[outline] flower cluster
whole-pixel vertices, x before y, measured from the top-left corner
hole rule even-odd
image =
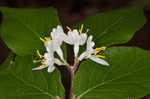
[[[64,42],[71,45],[74,45],[74,57],[79,61],[83,61],[81,60],[86,59],[88,58],[97,63],[108,66],[110,65],[102,58],[105,58],[105,56],[99,54],[101,50],[105,50],[106,47],[102,47],[94,49],[94,47],[95,43],[92,40],[92,36],[90,36],[88,37],[86,33],[82,33],[83,29],[83,25],[82,25],[80,30],[79,31],[75,29],[73,30],[71,30],[68,26],[67,29],[69,30],[67,34],[65,34],[61,26],[57,26],[57,28],[54,28],[50,34],[51,34],[51,37],[40,38],[41,40],[42,41],[43,41],[46,48],[47,52],[42,56],[38,50],[37,49],[37,53],[40,58],[41,66],[39,67],[34,68],[31,70],[40,70],[44,68],[48,67],[48,72],[50,72],[54,71],[55,67],[54,64],[61,65],[69,66],[68,65],[68,64],[64,58],[63,53],[61,47],[62,43]],[[79,48],[79,47],[84,45],[86,42],[86,49],[82,54],[78,56]],[[54,57],[54,53],[56,52],[57,53],[60,59]]]

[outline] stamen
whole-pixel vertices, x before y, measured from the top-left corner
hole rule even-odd
[[[99,50],[106,49],[106,47],[104,45],[103,47],[99,47],[94,50]]]
[[[79,33],[82,34],[83,29],[84,25],[82,23],[80,30],[79,28]]]
[[[44,39],[40,37],[40,40],[45,43],[47,41],[45,40]]]
[[[105,46],[97,48],[94,50],[94,55],[97,57],[101,58],[105,58],[105,56],[101,55],[96,55],[99,53],[103,50],[107,49],[106,48]]]
[[[95,56],[101,51],[94,50],[94,54]]]
[[[94,51],[94,55],[97,55],[100,51],[101,50],[105,50],[106,47],[104,46],[102,47],[96,48]]]
[[[37,54],[42,60],[42,57],[39,51],[40,50],[37,50]]]
[[[41,66],[40,64],[40,68],[41,68],[46,64],[42,64]]]
[[[40,66],[41,69],[45,64],[45,59],[42,59],[41,63],[42,63]]]
[[[46,43],[49,39],[50,40],[52,39],[49,37],[45,37]]]
[[[42,61],[41,60],[33,60],[33,63],[37,63]]]
[[[101,55],[96,55],[96,57],[103,58],[105,58],[105,56]]]
[[[66,27],[67,29],[72,32],[71,28],[67,26]]]

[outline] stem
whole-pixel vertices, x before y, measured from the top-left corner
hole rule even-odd
[[[63,85],[65,89],[65,99],[75,99],[75,94],[72,93],[72,84],[74,76],[78,68],[79,64],[75,58],[75,62],[74,66],[58,66],[56,63],[55,65],[59,70],[61,73],[61,80]]]
[[[58,66],[56,63],[55,65],[59,70],[61,74],[61,80],[65,90],[65,99],[73,99],[72,96],[73,98],[72,87],[72,83],[74,75],[72,68],[72,66]]]
[[[71,45],[66,44],[67,48],[67,62],[71,65],[75,64],[74,63],[74,58],[73,55],[74,57],[73,46]]]

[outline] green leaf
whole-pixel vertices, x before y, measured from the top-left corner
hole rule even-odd
[[[106,60],[110,63],[110,67],[106,67],[89,60],[82,63],[80,66],[79,70],[76,75],[73,81],[73,92],[76,96],[76,99],[138,99],[144,96],[150,92],[150,81],[149,77],[150,73],[150,60],[149,62],[150,55],[150,51],[143,50],[138,48],[130,47],[111,47],[113,48],[108,48],[106,51],[106,55],[107,59]]]
[[[50,36],[50,33],[52,29],[53,28],[60,24],[58,19],[56,10],[53,8],[14,8],[0,8],[0,11],[2,11],[3,17],[1,29],[1,34],[2,38],[6,43],[10,49],[14,52],[19,55],[27,55],[32,54],[35,49],[39,49],[44,47],[41,41],[40,42],[40,37]]]
[[[118,10],[116,10],[109,12],[101,13],[94,16],[90,16],[76,25],[75,24],[75,28],[80,28],[81,24],[84,24],[85,26],[84,31],[86,31],[85,29],[89,28],[89,34],[94,36],[94,39],[97,45],[100,46],[107,46],[113,44],[121,43],[125,43],[125,42],[129,41],[136,31],[142,27],[145,23],[145,18],[143,14],[143,10],[141,6],[131,6],[133,7],[126,8],[122,8]]]
[[[0,73],[0,99],[39,99],[56,99],[56,96],[59,96],[63,99],[64,95],[64,90],[60,80],[60,74],[58,70],[56,68],[54,72],[49,74],[48,72],[43,70],[39,71],[32,71],[32,69],[33,65],[37,65],[32,63],[32,58],[29,56],[25,56],[23,57],[17,56],[15,60],[16,60],[15,62],[11,62],[7,60],[4,64],[7,68],[7,70],[1,70]]]

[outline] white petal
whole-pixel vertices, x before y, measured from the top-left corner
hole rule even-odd
[[[55,49],[57,53],[62,60],[65,59],[63,57],[63,53],[60,47],[56,49]]]
[[[63,40],[67,39],[68,36],[64,33],[60,33],[62,34],[60,36],[62,41],[65,41]]]
[[[62,63],[59,59],[55,58],[54,60],[54,64],[55,63],[58,65],[62,65]]]
[[[91,45],[92,49],[93,48],[95,44],[92,40]]]
[[[55,68],[54,65],[51,65],[49,66],[47,71],[49,72],[53,72]]]
[[[75,44],[74,47],[74,52],[75,56],[78,56],[79,49],[79,45],[77,44]]]
[[[75,29],[72,31],[72,35],[75,36],[79,35],[79,33],[77,29]]]
[[[87,54],[86,51],[82,53],[79,57],[79,61],[81,61],[86,58]]]
[[[55,39],[56,28],[54,28],[50,34],[53,40],[54,37]]]
[[[73,44],[73,41],[71,37],[69,36],[65,36],[64,38],[64,42],[71,45]],[[71,33],[69,30],[68,35]]]
[[[51,58],[50,53],[45,53],[44,56],[45,59],[47,59]]]
[[[62,26],[58,25],[57,27],[57,31],[60,33],[63,33],[63,29]]]
[[[46,65],[42,67],[38,67],[31,69],[34,70],[40,70],[45,68],[49,66]]]
[[[47,47],[47,51],[50,53],[53,53],[53,41],[51,40],[50,39],[47,43],[48,49]]]
[[[87,34],[84,33],[80,35],[81,38],[80,41],[81,39],[80,44],[81,45],[85,44],[87,38]]]
[[[97,57],[93,55],[92,54],[89,58],[95,62],[103,65],[109,66],[108,62],[107,62],[104,60]]]
[[[91,34],[88,38],[88,41],[86,42],[91,42],[93,37]]]
[[[48,43],[44,43],[45,47],[48,53],[50,50],[48,46]]]

